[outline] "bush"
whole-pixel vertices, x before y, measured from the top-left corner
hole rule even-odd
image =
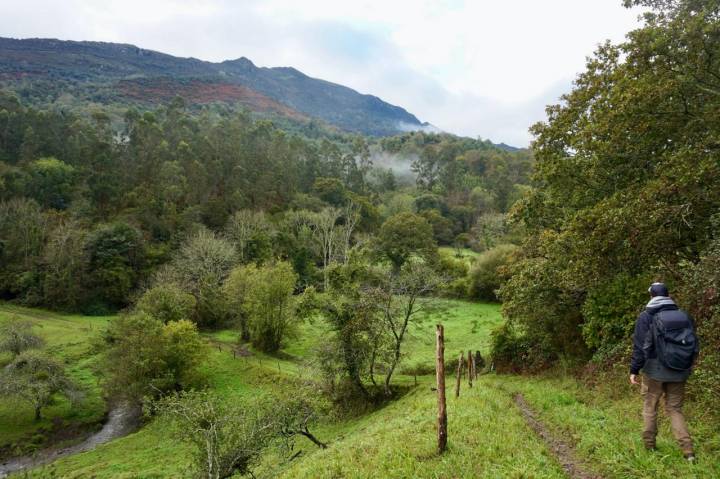
[[[14,357],[27,350],[41,347],[45,343],[39,336],[32,332],[32,323],[16,319],[13,319],[0,325],[0,352],[10,352]]]
[[[239,474],[244,475],[250,472],[252,467],[257,463],[262,453],[274,438],[277,433],[270,410],[259,400],[256,404],[239,407],[224,399],[205,391],[193,391],[168,396],[153,404],[152,410],[158,414],[161,420],[169,424],[172,435],[193,447],[192,466],[196,477],[215,478],[226,478]]]
[[[136,308],[139,312],[143,312],[164,323],[194,318],[197,302],[194,296],[185,292],[178,286],[174,284],[161,284],[148,289],[141,297],[138,301]]]
[[[164,392],[180,390],[196,384],[199,380],[198,367],[204,355],[205,346],[194,324],[187,320],[171,321],[166,324],[145,313],[119,316],[112,320],[103,338],[107,348],[105,355],[105,364],[109,374],[106,386],[110,392],[130,401],[140,402],[146,397],[156,397]]]
[[[682,265],[683,283],[678,287],[677,298],[680,305],[688,310],[694,316],[700,342],[701,349],[700,356],[696,365],[692,379],[689,384],[692,392],[703,402],[715,409],[720,400],[720,239],[716,239],[702,252],[700,260],[696,263],[686,263]]]
[[[193,466],[195,476],[214,479],[244,476],[248,474],[252,477],[252,468],[260,461],[262,453],[273,443],[281,446],[280,451],[293,453],[296,436],[303,436],[322,449],[328,446],[310,432],[310,425],[316,420],[318,413],[314,405],[304,399],[300,399],[301,391],[282,398],[270,398],[258,397],[240,404],[206,391],[192,391],[169,395],[153,403],[150,411],[157,413],[173,435],[193,448]]]
[[[469,274],[470,279],[469,284],[468,294],[470,298],[491,301],[499,301],[497,292],[508,278],[509,274],[506,268],[511,262],[518,248],[517,246],[509,244],[497,246],[483,253],[475,262]]]
[[[555,357],[528,336],[517,332],[511,323],[506,323],[492,332],[491,339],[491,361],[498,372],[509,372],[513,373],[536,370],[544,367]]]

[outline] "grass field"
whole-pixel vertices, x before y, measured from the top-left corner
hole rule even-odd
[[[29,404],[5,399],[0,404],[0,448],[26,451],[42,446],[50,429],[60,433],[69,428],[82,429],[91,428],[102,420],[106,411],[97,376],[93,372],[97,358],[92,349],[93,338],[107,325],[108,317],[86,317],[74,315],[61,315],[36,309],[23,308],[0,303],[0,323],[16,317],[32,322],[34,331],[45,340],[47,352],[65,364],[68,373],[83,389],[84,397],[78,406],[73,409],[67,400],[60,400],[55,404],[43,410],[44,419],[36,423],[33,410]],[[10,356],[0,357],[0,366],[8,362]]]
[[[472,266],[477,258],[481,255],[480,254],[468,248],[461,248],[458,256],[458,249],[451,247],[447,246],[443,246],[438,248],[439,253],[442,257],[451,258],[457,260],[461,260],[465,262],[468,267]]]
[[[608,478],[720,478],[720,438],[700,411],[688,408],[689,424],[697,440],[700,463],[691,467],[684,462],[664,423],[657,453],[644,452],[640,439],[640,397],[629,390],[608,396],[589,391],[571,379],[487,375],[483,376],[471,390],[464,384],[459,400],[453,394],[454,381],[448,381],[449,450],[440,457],[435,452],[436,394],[430,389],[435,383],[432,375],[418,377],[418,386],[398,400],[360,417],[320,424],[312,431],[331,446],[323,451],[302,438],[296,447],[304,452],[291,463],[283,461],[276,451],[270,450],[256,472],[256,477],[307,478],[445,478],[466,477],[489,478],[565,478],[564,472],[547,447],[527,425],[513,401],[513,394],[521,392],[551,432],[576,447],[577,454],[593,470]],[[302,326],[299,335],[278,358],[255,353],[247,357],[232,357],[231,348],[238,340],[234,331],[219,331],[205,336],[212,346],[204,367],[210,387],[230,401],[239,401],[247,395],[292,393],[290,381],[303,371],[303,362],[328,332],[321,320]],[[30,472],[30,477],[97,478],[157,478],[186,476],[190,450],[171,439],[158,423],[153,422],[134,434]],[[36,322],[36,329],[47,338],[49,351],[72,366],[71,371],[91,392],[84,407],[74,412],[61,403],[47,415],[69,421],[97,421],[104,410],[89,343],[109,319],[68,316],[0,305],[0,321],[19,314]],[[432,363],[434,355],[434,325],[440,321],[445,325],[446,358],[455,358],[460,350],[478,349],[486,353],[491,330],[501,323],[498,306],[448,300],[442,311],[430,314],[411,330],[403,366]],[[0,433],[5,440],[20,437],[43,425],[35,425],[26,411],[20,420],[14,419],[10,405],[0,406]],[[411,385],[412,377],[399,374],[396,382]]]

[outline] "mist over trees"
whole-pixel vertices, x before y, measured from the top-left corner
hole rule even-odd
[[[379,231],[389,232],[392,222],[379,229],[393,215],[412,214],[432,229],[432,242],[451,246],[458,235],[467,234],[467,244],[482,250],[494,243],[485,238],[487,218],[501,217],[528,185],[532,161],[528,151],[508,152],[487,142],[442,134],[412,133],[379,140],[347,135],[312,139],[280,130],[268,121],[254,120],[244,113],[188,110],[180,98],[155,111],[128,110],[119,129],[102,111],[93,110],[83,117],[55,110],[41,111],[24,106],[10,93],[0,93],[0,254],[4,266],[0,276],[0,296],[27,304],[95,314],[126,308],[154,284],[167,283],[193,296],[189,318],[203,326],[217,325],[228,319],[227,307],[219,304],[226,277],[236,265],[281,260],[291,263],[299,289],[312,285],[328,289],[330,265],[347,260],[353,246],[369,243]],[[373,157],[394,157],[412,166],[417,182],[400,186],[391,170],[373,166]],[[398,267],[402,256],[415,250],[406,245],[395,253],[380,247]],[[493,241],[505,242],[506,232],[498,229]]]

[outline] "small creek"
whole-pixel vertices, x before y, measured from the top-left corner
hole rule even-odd
[[[83,441],[75,445],[64,448],[43,450],[27,456],[12,458],[0,464],[0,479],[6,477],[11,473],[53,462],[57,459],[92,450],[97,446],[127,435],[137,429],[139,422],[139,410],[123,404],[117,406],[109,412],[107,420],[100,431],[93,434]]]

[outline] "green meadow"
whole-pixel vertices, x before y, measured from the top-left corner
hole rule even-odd
[[[365,414],[348,419],[324,419],[312,431],[330,446],[321,450],[303,438],[295,445],[300,455],[290,463],[278,450],[270,448],[255,472],[256,477],[307,478],[418,478],[465,477],[492,478],[563,478],[565,473],[544,442],[529,428],[513,400],[513,395],[520,392],[551,432],[576,448],[577,458],[593,471],[608,477],[720,477],[720,438],[703,420],[703,412],[690,407],[687,414],[698,444],[700,463],[688,466],[675,447],[666,423],[662,427],[658,453],[646,453],[640,441],[640,397],[631,390],[613,394],[592,392],[573,379],[483,374],[470,389],[464,379],[459,399],[454,396],[454,377],[447,377],[449,449],[441,456],[436,453],[436,397],[433,374],[419,375],[416,380],[402,371],[413,365],[432,366],[434,359],[435,324],[443,323],[446,337],[446,360],[452,360],[462,350],[479,350],[487,354],[491,330],[501,323],[498,305],[446,300],[440,309],[425,313],[411,331],[397,383],[408,386],[407,394]],[[99,359],[92,344],[110,318],[58,314],[4,304],[0,306],[0,322],[16,316],[32,321],[36,331],[45,338],[49,353],[66,363],[72,376],[84,386],[85,399],[75,408],[62,401],[47,410],[43,421],[35,423],[30,409],[20,404],[3,403],[0,407],[0,440],[5,447],[36,442],[38,449],[53,427],[98,428],[106,409],[101,393],[102,374],[96,366]],[[242,401],[247,396],[292,393],[295,379],[307,372],[306,363],[329,330],[321,320],[303,324],[297,336],[277,358],[253,351],[248,355],[232,354],[237,345],[237,332],[228,329],[204,335],[211,346],[204,367],[208,386],[228,401]],[[140,430],[84,453],[65,457],[29,472],[29,477],[98,478],[141,478],[185,477],[188,472],[190,449],[172,440],[159,422],[151,421]]]

